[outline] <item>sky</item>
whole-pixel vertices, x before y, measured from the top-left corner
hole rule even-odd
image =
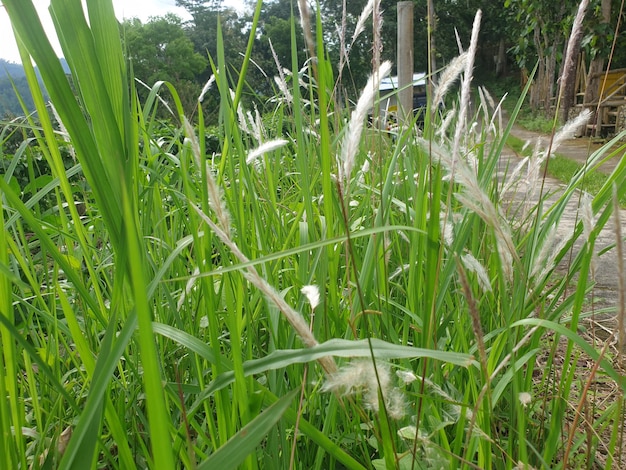
[[[117,17],[120,21],[126,18],[137,17],[145,22],[152,16],[161,16],[171,11],[184,19],[190,18],[185,9],[175,6],[175,0],[112,0]],[[13,62],[20,63],[20,58],[7,14],[3,7],[0,7],[0,58]],[[55,33],[48,11],[50,0],[32,0],[37,10],[43,25],[50,37]],[[225,0],[224,5],[242,9],[243,0]],[[58,42],[55,37],[51,41],[58,55],[62,55]]]

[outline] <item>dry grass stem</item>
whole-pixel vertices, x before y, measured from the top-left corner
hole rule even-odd
[[[316,49],[314,39],[313,40],[311,17],[310,9],[307,0],[298,0],[298,8],[302,27],[308,51],[311,59],[316,56],[315,49]]]
[[[616,243],[618,274],[618,304],[617,309],[618,331],[618,338],[619,360],[620,365],[623,366],[623,362],[624,348],[626,344],[626,333],[625,329],[626,309],[626,286],[625,281],[624,258],[623,241],[619,202],[616,185],[614,183],[613,188],[613,199]]]
[[[275,305],[295,331],[299,335],[305,346],[310,347],[317,346],[318,342],[310,330],[302,315],[289,305],[279,293],[261,276],[258,273],[254,266],[247,266],[242,272],[243,276],[254,286],[264,293],[269,302]],[[235,242],[197,206],[190,202],[191,206],[218,237],[229,249],[241,263],[248,263],[250,260],[239,248]],[[332,357],[328,356],[319,359],[318,361],[325,371],[330,374],[336,370],[336,366]]]
[[[462,263],[457,263],[458,271],[460,280],[464,295],[468,304],[470,316],[472,323],[472,327],[477,344],[481,366],[487,383],[489,382],[488,368],[487,355],[483,335],[484,337],[482,326],[481,327],[480,315],[464,269]]]
[[[183,122],[187,139],[190,143],[193,155],[198,169],[202,169],[202,165],[206,165],[207,184],[209,199],[209,204],[216,216],[221,228],[226,234],[230,234],[231,227],[230,219],[230,215],[224,203],[221,191],[214,178],[212,171],[202,157],[199,144],[193,128],[185,116]]]

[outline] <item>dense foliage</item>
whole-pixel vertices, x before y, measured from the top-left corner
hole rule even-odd
[[[479,82],[493,82],[508,74],[524,81],[538,62],[537,85],[530,92],[530,103],[536,109],[555,99],[564,45],[578,2],[574,0],[556,3],[527,0],[504,0],[494,7],[494,2],[483,0],[458,1],[454,0],[415,0],[414,70],[429,71],[429,58],[435,71],[459,54],[458,38],[468,38],[472,25],[474,11],[483,9],[484,18],[476,60]],[[161,18],[153,18],[144,24],[135,18],[122,23],[121,32],[137,77],[149,86],[160,80],[170,81],[178,89],[186,110],[191,111],[195,98],[213,72],[209,62],[218,60],[218,21],[225,66],[235,79],[241,66],[256,2],[249,0],[244,11],[224,7],[222,1],[178,0],[177,4],[187,9],[192,18],[187,23],[171,14]],[[272,0],[263,3],[259,15],[252,53],[253,66],[248,72],[245,100],[254,100],[261,109],[277,89],[272,78],[278,62],[283,67],[292,68],[292,51],[300,69],[306,59],[297,3],[293,0]],[[320,2],[322,16],[326,25],[324,43],[336,73],[341,60],[342,48],[350,48],[351,61],[340,74],[342,87],[349,96],[354,96],[363,85],[372,68],[371,58],[374,36],[371,20],[352,45],[342,43],[339,38],[346,37],[348,43],[367,0],[360,0],[345,2],[325,0]],[[615,40],[612,68],[626,67],[626,35],[620,34],[624,27],[619,2],[608,0],[592,0],[585,22],[585,33],[581,48],[583,62],[587,64],[597,57],[608,57]],[[380,36],[381,58],[396,62],[396,1],[380,0],[382,19]],[[0,114],[7,111],[19,114],[20,108],[8,82],[0,77]],[[23,72],[11,74],[17,81],[19,90],[24,92]],[[606,22],[602,12],[607,1],[611,10],[610,21]],[[432,24],[428,24],[428,2],[432,8]],[[24,93],[28,109],[33,109],[29,94]],[[294,52],[291,40],[292,27],[296,32]],[[217,113],[207,117],[216,124]],[[215,97],[210,94],[206,98],[216,105]],[[428,39],[429,28],[433,35]]]
[[[508,125],[501,127],[501,108],[485,88],[471,86],[479,48],[480,11],[473,16],[474,28],[460,39],[470,47],[450,62],[419,128],[415,118],[390,129],[368,124],[380,80],[393,71],[390,62],[376,62],[351,106],[339,99],[338,66],[321,12],[313,10],[298,30],[296,17],[264,22],[261,8],[255,11],[241,55],[228,56],[228,22],[216,29],[206,93],[183,96],[176,90],[207,64],[189,44],[211,45],[211,36],[186,36],[188,27],[172,17],[118,27],[110,0],[50,1],[71,74],[67,75],[38,22],[32,0],[3,0],[24,49],[36,64],[51,101],[48,105],[30,62],[24,63],[37,113],[1,126],[0,141],[7,164],[0,180],[0,448],[0,468],[308,469],[569,468],[619,468],[624,446],[623,395],[626,390],[622,363],[624,328],[609,332],[609,338],[583,335],[595,313],[593,272],[601,231],[621,219],[615,201],[626,194],[626,159],[621,158],[595,195],[580,193],[584,180],[607,158],[626,153],[618,138],[596,152],[556,195],[546,193],[541,168],[561,142],[589,117],[582,115],[509,169],[503,147],[523,101],[513,107]],[[247,79],[267,30],[286,35],[292,51],[286,63],[263,69],[266,89]],[[142,36],[156,38],[145,50],[161,59],[168,81],[139,86],[133,70],[159,80],[159,67],[139,56],[129,58],[125,43]],[[196,15],[222,10],[220,2],[183,1]],[[188,68],[169,67],[177,58],[173,51],[192,60]],[[609,399],[590,402],[592,393],[611,390]],[[365,62],[358,47],[355,68]],[[582,214],[572,221],[572,206]],[[451,84],[461,82],[456,97]]]

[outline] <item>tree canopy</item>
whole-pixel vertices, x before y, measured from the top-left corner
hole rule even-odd
[[[437,68],[445,65],[459,53],[459,45],[466,48],[476,10],[483,9],[483,17],[476,68],[478,80],[491,81],[505,73],[524,78],[539,63],[536,82],[531,94],[531,104],[536,107],[549,105],[557,94],[557,79],[561,71],[564,50],[578,4],[578,0],[565,0],[557,3],[538,0],[504,0],[497,2],[482,0],[414,0],[414,70],[428,71],[429,52]],[[187,22],[172,14],[151,19],[144,23],[136,19],[125,21],[121,28],[130,60],[136,77],[151,86],[156,80],[168,80],[176,86],[190,107],[212,73],[210,61],[217,62],[218,38],[218,21],[221,29],[228,75],[237,78],[251,27],[255,0],[246,0],[246,8],[243,12],[224,6],[223,0],[177,0],[176,4],[185,8],[192,18]],[[249,69],[246,76],[251,94],[261,104],[274,94],[273,76],[278,74],[277,65],[291,70],[294,56],[300,69],[306,62],[307,58],[296,0],[270,0],[263,3],[256,32],[253,53],[254,67]],[[372,68],[373,22],[370,14],[360,35],[352,42],[353,31],[368,0],[320,0],[319,5],[325,33],[324,46],[331,61],[338,68],[342,60],[342,48],[349,49],[349,59],[341,70],[342,85],[348,94],[354,96],[363,85]],[[612,68],[626,67],[626,36],[615,29],[618,21],[623,19],[620,2],[608,0],[591,0],[584,24],[584,32],[578,53],[586,67],[597,58],[605,59],[601,65],[606,65],[615,38],[616,42],[611,64]],[[396,46],[397,2],[393,0],[380,0],[382,15],[382,59],[396,61]],[[431,49],[428,48],[428,2],[434,8]],[[292,52],[292,29],[295,33],[296,50]],[[610,11],[607,22],[606,8]]]

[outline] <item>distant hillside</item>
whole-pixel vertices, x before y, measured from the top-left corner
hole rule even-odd
[[[7,75],[12,77],[15,79],[24,76],[24,70],[22,65],[17,63],[9,62],[3,59],[0,59],[0,78],[6,78]]]
[[[12,79],[19,95],[21,96],[28,110],[33,110],[34,106],[25,75],[23,65],[10,62],[0,58],[0,118],[10,116],[8,117],[23,115],[24,113],[18,99],[15,91],[11,82]],[[66,73],[69,73],[69,68],[65,59],[61,59],[62,65]]]

